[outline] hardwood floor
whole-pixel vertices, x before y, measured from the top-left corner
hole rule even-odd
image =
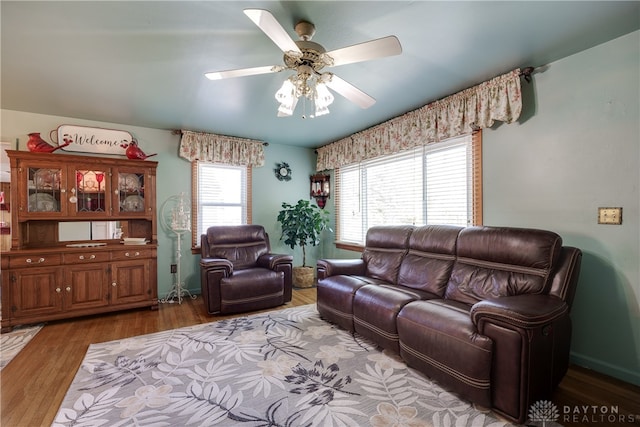
[[[2,371],[0,376],[1,412],[0,423],[1,427],[25,427],[50,426],[65,395],[84,357],[90,343],[103,342],[219,320],[234,316],[207,316],[202,307],[202,299],[184,300],[182,304],[161,304],[158,311],[144,309],[48,323],[20,353]],[[640,425],[640,388],[579,367],[572,367],[551,400],[561,412],[561,424],[569,426],[623,425],[627,426]],[[294,289],[293,301],[282,308],[315,303],[316,289]],[[602,419],[604,408],[620,410],[615,422],[611,423],[608,416]],[[565,405],[570,411],[568,422],[562,422]],[[579,408],[579,413],[575,412],[574,408]]]

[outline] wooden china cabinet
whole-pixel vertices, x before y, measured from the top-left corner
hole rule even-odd
[[[1,294],[1,330],[6,332],[19,325],[141,307],[158,308],[157,283],[156,169],[158,162],[51,153],[37,153],[7,150],[11,167],[11,249],[0,258],[2,271]],[[130,238],[140,238],[141,242],[129,243]]]

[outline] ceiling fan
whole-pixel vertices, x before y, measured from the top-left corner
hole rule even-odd
[[[322,72],[324,68],[360,62],[400,54],[403,50],[396,36],[389,36],[357,44],[327,52],[320,44],[310,41],[315,33],[315,25],[306,21],[301,21],[293,27],[301,40],[294,41],[269,11],[260,9],[245,9],[244,13],[284,52],[284,65],[265,66],[205,73],[206,77],[212,80],[280,72],[284,70],[291,70],[297,72],[287,79],[275,96],[280,105],[278,112],[279,117],[292,116],[299,98],[308,99],[314,103],[316,116],[330,113],[328,107],[335,99],[327,87],[364,109],[376,103],[375,99],[341,78],[330,72]]]

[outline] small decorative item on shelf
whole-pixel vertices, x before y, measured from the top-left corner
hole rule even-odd
[[[54,146],[48,143],[41,138],[40,133],[28,133],[29,139],[27,142],[27,147],[29,151],[34,152],[45,152],[50,153],[67,146],[71,143],[69,141],[57,146]]]
[[[285,162],[281,162],[283,163],[278,163],[276,164],[276,168],[274,170],[275,176],[281,181],[287,181],[291,180],[291,174],[292,172],[290,166]]]
[[[139,148],[136,140],[132,140],[126,147],[125,153],[127,158],[135,160],[144,160],[148,158],[156,155],[157,153],[147,155]]]
[[[326,199],[330,197],[330,176],[323,174],[317,174],[310,177],[310,196],[316,199],[317,204],[320,208],[324,208],[326,203]]]

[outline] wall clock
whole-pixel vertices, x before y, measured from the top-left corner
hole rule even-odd
[[[291,176],[292,172],[291,169],[287,163],[283,162],[282,163],[278,163],[276,164],[276,168],[274,170],[275,176],[281,181],[287,181],[291,180]]]

